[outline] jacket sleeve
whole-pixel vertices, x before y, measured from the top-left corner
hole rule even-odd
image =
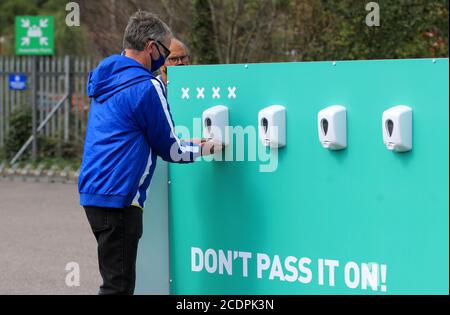
[[[143,131],[148,142],[153,151],[164,160],[171,163],[191,163],[201,156],[201,150],[200,146],[179,139],[174,130],[174,124],[167,101],[166,97],[159,81],[153,79],[151,85],[145,88],[145,91],[134,109],[134,116],[139,126]]]

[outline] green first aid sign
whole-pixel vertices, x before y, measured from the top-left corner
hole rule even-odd
[[[54,18],[51,16],[16,16],[16,55],[54,55]]]

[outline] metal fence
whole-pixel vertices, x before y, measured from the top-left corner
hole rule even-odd
[[[0,56],[0,149],[4,147],[10,128],[10,116],[18,106],[28,106],[33,109],[33,130],[30,130],[30,138],[27,143],[33,146],[33,155],[35,156],[36,137],[39,133],[46,136],[60,139],[64,142],[75,141],[82,141],[85,131],[89,106],[89,101],[86,91],[88,73],[95,67],[97,60],[87,57],[5,57]],[[10,90],[9,83],[9,76],[22,74],[27,77],[26,90],[20,91]]]

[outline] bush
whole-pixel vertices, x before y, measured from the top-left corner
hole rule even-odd
[[[4,150],[0,150],[0,160],[11,160],[32,134],[32,113],[31,108],[24,106],[17,106],[11,115],[9,121],[9,131],[6,138]],[[53,137],[49,137],[38,133],[37,138],[37,146],[38,150],[37,155],[37,160],[50,159],[56,159],[54,158],[72,160],[80,159],[82,154],[82,144],[78,142],[72,141],[64,144],[62,134],[57,134]],[[21,157],[22,162],[30,159],[31,155],[31,144]]]
[[[30,108],[25,106],[19,106],[15,108],[10,117],[9,124],[9,131],[7,135],[5,143],[4,156],[7,159],[12,159],[15,154],[19,151],[23,144],[27,141],[31,134],[32,126],[32,113]],[[25,152],[23,157],[29,157],[29,152]]]

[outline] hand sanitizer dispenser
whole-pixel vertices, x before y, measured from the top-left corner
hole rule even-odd
[[[319,138],[321,143],[324,148],[331,150],[344,150],[347,146],[347,112],[346,108],[340,105],[336,105],[327,108],[319,112],[318,117],[318,124]]]
[[[382,123],[384,144],[387,146],[388,150],[398,152],[406,152],[412,150],[412,116],[413,118],[412,110],[409,106],[399,105],[388,110],[383,113]]]
[[[229,138],[227,133],[227,128],[229,125],[229,118],[228,107],[220,105],[208,109],[204,111],[202,119],[203,123],[203,137],[208,140],[214,140],[227,146],[229,142]]]
[[[285,107],[278,105],[274,105],[264,109],[260,111],[258,116],[259,122],[259,137],[264,146],[269,147],[276,148],[280,148],[286,146],[286,114]]]

